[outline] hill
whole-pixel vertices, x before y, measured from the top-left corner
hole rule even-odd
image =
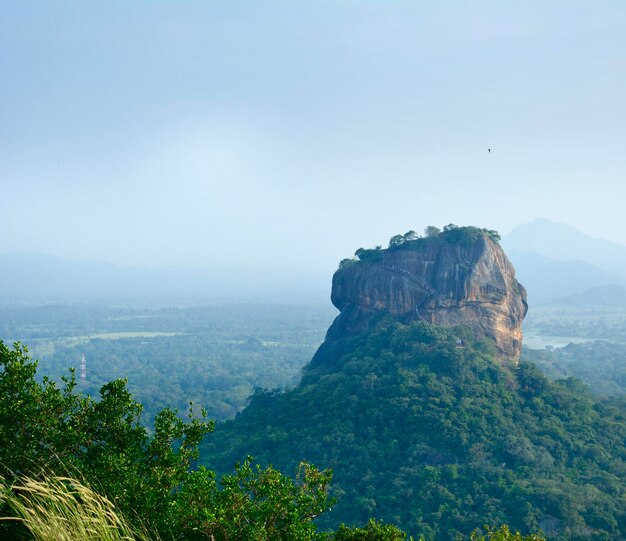
[[[442,541],[468,535],[477,523],[507,523],[525,532],[542,529],[552,539],[624,539],[626,516],[621,496],[626,488],[626,463],[624,410],[597,401],[583,385],[572,379],[550,382],[530,362],[504,366],[493,359],[493,346],[485,339],[477,342],[466,328],[443,329],[420,321],[405,325],[395,322],[381,322],[366,332],[327,344],[317,367],[306,369],[300,385],[284,393],[257,393],[237,418],[218,427],[204,450],[207,462],[221,470],[249,454],[290,472],[301,459],[334,471],[333,493],[340,499],[332,513],[322,518],[322,526],[335,527],[340,521],[357,524],[371,516],[395,523],[411,534]],[[458,345],[460,335],[465,345]]]
[[[586,289],[614,284],[625,285],[626,275],[626,247],[606,240],[594,238],[578,231],[569,225],[557,223],[544,219],[538,219],[533,222],[517,227],[502,239],[502,243],[515,267],[519,278],[527,287],[530,303],[534,305],[551,303],[557,298],[582,292]]]
[[[477,524],[506,522],[523,531],[543,530],[551,539],[626,539],[626,518],[623,496],[626,490],[625,410],[621,404],[597,401],[584,385],[573,379],[551,382],[531,363],[517,361],[514,353],[505,357],[491,326],[505,306],[521,306],[524,296],[495,237],[483,229],[454,227],[425,242],[410,241],[368,251],[357,251],[358,261],[343,261],[333,280],[333,302],[342,310],[296,387],[286,392],[257,392],[236,419],[219,426],[204,448],[205,462],[222,471],[248,454],[290,472],[301,459],[334,471],[333,492],[339,500],[332,513],[320,518],[320,525],[335,528],[341,521],[357,525],[371,516],[398,524],[402,529],[431,541],[466,538]],[[497,300],[484,315],[487,326],[449,324],[459,322],[472,291],[498,291]],[[419,315],[429,302],[433,311],[423,318],[395,308],[410,305],[405,299],[418,300]],[[418,279],[381,266],[391,258]],[[417,269],[437,269],[426,288]],[[449,319],[435,322],[435,312],[442,306],[449,311]],[[453,288],[435,287],[439,276]],[[517,323],[518,313],[511,312],[511,322]],[[457,257],[439,257],[440,250]]]

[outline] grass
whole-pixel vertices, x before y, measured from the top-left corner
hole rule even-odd
[[[145,531],[139,531],[131,526],[122,514],[118,512],[112,502],[74,479],[67,477],[49,477],[39,480],[24,476],[10,489],[6,488],[0,495],[0,500],[5,499],[14,516],[1,518],[4,520],[17,520],[23,522],[35,541],[145,541],[155,540],[155,536],[149,537]]]

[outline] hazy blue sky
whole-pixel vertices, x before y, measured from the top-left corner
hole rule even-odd
[[[44,252],[64,257],[96,259],[128,265],[236,265],[333,271],[338,261],[359,247],[383,243],[394,233],[449,223],[481,225],[504,232],[540,216],[571,224],[587,233],[626,244],[626,2],[620,1],[339,1],[45,1],[3,0],[0,4],[0,251]]]

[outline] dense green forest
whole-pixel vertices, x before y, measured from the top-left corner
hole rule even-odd
[[[36,379],[37,364],[19,344],[10,349],[0,340],[0,527],[0,538],[45,541],[78,539],[96,541],[204,540],[217,541],[403,541],[407,536],[395,526],[369,519],[362,527],[339,526],[336,531],[322,531],[313,519],[329,510],[334,501],[327,490],[333,474],[301,461],[293,479],[272,468],[255,465],[248,459],[235,465],[234,470],[218,479],[212,470],[193,466],[199,456],[198,444],[213,428],[213,423],[191,411],[187,421],[181,420],[176,411],[166,408],[157,415],[152,436],[139,422],[141,407],[128,391],[123,380],[112,381],[101,387],[98,401],[79,393],[73,376],[65,377],[60,387],[48,378]],[[537,535],[523,537],[504,526],[472,532],[471,539],[477,541],[541,541]]]
[[[270,389],[295,385],[299,379],[301,367],[308,362],[323,339],[324,334],[336,311],[328,306],[252,305],[236,305],[150,309],[80,305],[61,305],[14,307],[0,307],[0,338],[8,343],[20,339],[39,360],[39,375],[49,377],[58,382],[71,366],[79,370],[82,353],[87,361],[87,378],[84,383],[79,380],[79,389],[86,394],[96,395],[101,386],[113,379],[127,378],[129,390],[144,407],[143,421],[149,424],[159,410],[168,406],[184,411],[190,402],[205,408],[212,419],[220,420],[232,417],[243,408],[255,388]]]
[[[545,348],[541,350],[524,349],[524,356],[535,363],[549,378],[554,379],[574,377],[583,381],[597,394],[601,396],[612,396],[617,397],[626,395],[626,344],[607,341],[593,341],[580,344],[571,343],[561,348]]]
[[[320,517],[320,524],[331,528],[341,522],[357,524],[372,516],[400,525],[403,529],[431,540],[454,539],[457,534],[467,535],[477,522],[498,523],[507,522],[520,530],[535,531],[540,528],[551,537],[565,539],[618,539],[626,537],[624,495],[626,491],[626,411],[620,404],[599,401],[575,378],[550,382],[533,364],[524,361],[515,367],[503,367],[492,360],[490,343],[475,340],[464,329],[442,329],[418,322],[408,326],[386,322],[365,334],[324,344],[307,369],[299,386],[286,392],[256,392],[249,405],[236,419],[218,427],[203,448],[204,462],[219,470],[248,454],[287,471],[294,467],[295,457],[335,470],[331,493],[340,499],[333,512]]]

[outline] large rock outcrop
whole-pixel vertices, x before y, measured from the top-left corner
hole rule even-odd
[[[364,330],[374,318],[387,314],[405,323],[420,319],[432,324],[449,327],[459,325],[469,326],[478,335],[494,339],[498,358],[503,362],[517,362],[521,353],[522,335],[522,321],[527,311],[526,292],[523,286],[516,281],[514,269],[498,243],[482,232],[468,239],[457,233],[464,228],[459,228],[454,235],[445,232],[433,238],[414,240],[386,250],[368,250],[361,261],[353,260],[344,261],[333,277],[331,300],[341,312],[329,330],[327,338],[331,340],[340,336]]]

